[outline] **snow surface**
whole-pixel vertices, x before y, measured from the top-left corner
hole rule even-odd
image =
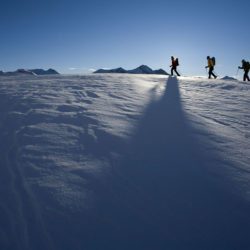
[[[96,74],[81,76],[46,76],[0,77],[0,145],[1,149],[0,168],[0,249],[66,249],[92,250],[107,249],[232,249],[250,249],[250,132],[249,128],[250,116],[250,85],[239,81],[231,80],[209,80],[200,78],[182,77],[178,78],[152,75]]]

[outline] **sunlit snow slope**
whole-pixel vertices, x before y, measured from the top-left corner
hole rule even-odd
[[[51,249],[94,250],[185,249],[250,249],[250,126],[250,84],[232,80],[209,80],[201,78],[169,78],[165,76],[98,74],[81,76],[0,77],[0,147],[1,151],[0,166],[0,249],[28,250]]]

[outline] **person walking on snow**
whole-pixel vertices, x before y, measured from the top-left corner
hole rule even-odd
[[[238,68],[241,69],[245,70],[244,71],[243,81],[247,81],[246,80],[250,81],[248,74],[250,69],[250,63],[246,61],[243,59],[242,62],[242,67],[239,66]]]
[[[211,79],[211,75],[216,79],[217,77],[213,72],[215,64],[215,59],[214,57],[210,58],[210,56],[207,56],[207,66],[204,68],[209,68],[209,72],[208,73],[209,77],[207,78]]]
[[[179,62],[177,57],[176,60],[172,55],[171,58],[171,66],[170,64],[171,70],[171,76],[173,76],[173,72],[174,70],[178,77],[179,76],[181,75],[177,72],[177,66],[179,66]]]

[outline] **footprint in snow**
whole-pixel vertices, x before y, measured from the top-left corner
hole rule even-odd
[[[98,98],[99,96],[93,92],[89,91],[86,91],[87,95],[90,97],[94,98]]]
[[[83,107],[76,106],[66,105],[62,105],[58,107],[57,110],[61,112],[78,112],[84,109]]]

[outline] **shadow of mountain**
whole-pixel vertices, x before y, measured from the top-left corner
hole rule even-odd
[[[81,215],[72,217],[70,222],[74,225],[71,233],[81,247],[85,249],[144,249],[243,249],[247,249],[250,245],[249,233],[250,229],[249,203],[240,198],[214,179],[207,169],[207,163],[201,149],[201,144],[192,135],[192,129],[186,117],[182,107],[177,78],[168,77],[165,91],[160,100],[154,102],[149,105],[135,132],[133,137],[119,165],[115,164],[105,178],[93,179],[89,188],[93,190],[95,199],[95,204],[88,213],[88,219]]]

